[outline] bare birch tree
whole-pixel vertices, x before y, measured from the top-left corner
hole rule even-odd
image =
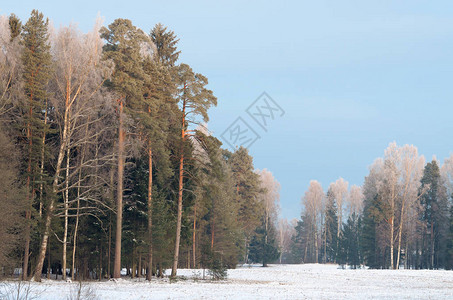
[[[65,226],[63,240],[63,266],[64,278],[66,273],[67,226],[69,214],[68,188],[72,188],[69,181],[71,177],[79,172],[69,172],[71,167],[71,149],[93,141],[95,136],[102,134],[102,130],[88,136],[81,134],[76,137],[75,132],[84,131],[88,122],[91,127],[96,122],[103,119],[96,115],[90,118],[89,115],[97,112],[96,105],[95,96],[99,97],[98,93],[103,83],[102,77],[104,70],[100,64],[102,45],[99,35],[100,22],[98,22],[91,33],[83,35],[73,26],[61,28],[53,41],[53,54],[56,67],[54,81],[55,95],[52,99],[60,135],[52,186],[53,194],[64,193],[64,209]],[[56,198],[52,197],[48,205],[44,231],[39,254],[37,267],[35,273],[35,280],[39,281],[46,251],[48,238],[50,233],[51,220],[54,214],[56,203]],[[65,179],[61,182],[61,174],[65,170]],[[63,166],[63,162],[66,157],[66,167]]]
[[[302,200],[306,214],[310,218],[311,228],[311,236],[313,240],[314,244],[315,258],[315,263],[318,263],[319,251],[318,243],[320,228],[320,216],[322,212],[323,203],[325,200],[325,195],[321,185],[317,180],[311,180],[308,189],[305,194]]]

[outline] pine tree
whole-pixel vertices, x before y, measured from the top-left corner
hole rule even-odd
[[[278,244],[276,240],[275,231],[275,227],[269,217],[267,221],[263,216],[261,225],[256,229],[254,234],[250,243],[249,252],[249,258],[251,262],[262,263],[263,267],[267,267],[269,263],[273,262],[279,258],[279,253]],[[271,225],[266,227],[266,223]]]
[[[147,141],[148,163],[148,254],[147,264],[148,268],[146,279],[151,280],[153,260],[153,214],[153,199],[152,195],[153,187],[153,165],[156,164],[160,169],[159,175],[161,179],[170,177],[169,158],[169,152],[165,147],[165,143],[168,138],[168,128],[170,123],[168,119],[161,116],[168,115],[173,117],[172,113],[176,108],[172,100],[172,95],[176,88],[172,79],[171,74],[178,56],[179,52],[176,52],[176,45],[177,41],[173,32],[169,32],[159,24],[152,31],[150,37],[156,47],[157,53],[155,53],[154,58],[146,60],[144,67],[144,71],[148,75],[144,87],[144,97],[147,107],[148,117],[143,119],[150,121],[145,126],[146,137]]]
[[[150,36],[157,49],[157,57],[160,63],[166,66],[170,67],[174,66],[179,57],[180,51],[177,51],[177,44],[179,41],[173,31],[169,31],[165,26],[158,22],[152,30]]]
[[[360,226],[361,222],[360,218],[357,214],[353,213],[348,219],[347,223],[343,225],[341,236],[340,234],[341,239],[340,244],[339,257],[338,262],[341,264],[346,264],[350,265],[354,269],[361,265],[360,244],[360,234]]]
[[[9,17],[9,25],[10,29],[11,41],[12,41],[21,34],[22,30],[22,23],[20,20],[15,14],[11,14]]]
[[[442,258],[445,256],[445,252],[446,236],[448,229],[446,226],[448,218],[448,207],[446,193],[443,186],[440,183],[440,170],[437,162],[434,160],[425,166],[423,177],[422,176],[420,191],[423,191],[425,187],[429,188],[422,195],[420,199],[422,207],[421,218],[424,223],[425,228],[423,236],[423,264],[430,269],[444,266],[444,262]]]
[[[248,153],[246,148],[241,147],[233,153],[227,153],[227,160],[232,172],[234,185],[235,200],[239,207],[237,220],[242,229],[244,242],[244,263],[247,263],[247,246],[254,231],[260,224],[260,211],[263,210],[258,198],[260,191],[259,180],[258,175],[254,172],[253,159]]]
[[[24,117],[26,130],[26,136],[28,157],[26,171],[27,176],[26,183],[28,209],[26,213],[27,225],[24,233],[25,241],[25,245],[23,269],[23,278],[26,280],[28,273],[29,252],[30,248],[31,220],[36,188],[34,185],[39,177],[39,165],[42,149],[46,146],[42,144],[42,138],[46,131],[45,117],[43,112],[47,111],[46,99],[48,98],[47,85],[50,77],[51,65],[51,60],[50,47],[48,39],[48,19],[45,20],[43,14],[34,9],[30,17],[24,26],[22,34],[23,47],[22,60],[23,66],[24,88],[26,96],[25,113]],[[49,232],[45,232],[39,255],[41,259],[42,253],[46,251],[46,246]],[[54,208],[52,199],[50,201],[47,211],[46,224],[49,222]],[[36,270],[42,270],[42,263],[40,258]],[[35,276],[35,280],[39,281],[41,275],[39,272],[39,276]]]
[[[178,194],[177,220],[174,257],[171,276],[175,277],[177,271],[179,256],[183,207],[183,200],[184,180],[186,176],[184,167],[185,161],[185,148],[192,131],[187,127],[190,125],[199,124],[200,119],[205,122],[209,120],[207,111],[212,106],[217,105],[217,98],[213,96],[212,91],[207,89],[208,79],[203,75],[196,73],[186,64],[181,64],[177,70],[177,77],[179,100],[181,111],[181,133],[179,159]]]
[[[334,262],[336,258],[337,248],[337,211],[335,199],[331,196],[331,192],[329,188],[327,195],[327,202],[325,216],[325,221],[323,234],[324,262]]]
[[[130,20],[124,19],[117,19],[106,28],[101,28],[101,37],[107,41],[104,47],[105,58],[113,61],[115,69],[111,78],[106,84],[118,95],[118,109],[119,119],[118,140],[117,203],[117,221],[116,226],[115,249],[114,278],[120,278],[121,264],[121,244],[122,224],[123,202],[123,190],[125,155],[125,145],[126,135],[124,114],[128,115],[136,120],[145,115],[140,109],[144,105],[143,96],[143,86],[146,75],[143,70],[143,65],[144,59],[153,53],[147,53],[147,49],[151,47],[149,38],[139,29],[134,26]]]

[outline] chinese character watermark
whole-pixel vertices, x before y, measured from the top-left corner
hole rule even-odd
[[[254,119],[263,129],[263,130],[267,132],[267,127],[270,121],[273,121],[276,117],[280,117],[284,115],[284,110],[265,92],[263,92],[247,109],[246,111],[250,117]]]
[[[242,117],[239,117],[222,133],[221,138],[233,149],[242,146],[246,148],[250,147],[254,142],[260,138],[260,137],[253,128],[244,121]]]
[[[268,125],[277,118],[283,116],[285,112],[265,91],[245,110],[250,118],[252,118],[266,133]],[[253,127],[248,124],[242,117],[238,117],[221,135],[222,140],[233,150],[242,147],[248,148],[254,144],[257,140],[261,138],[259,134],[255,131]]]

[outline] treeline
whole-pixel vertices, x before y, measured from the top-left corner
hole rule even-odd
[[[208,109],[217,104],[217,99],[207,87],[208,79],[179,61],[178,39],[174,33],[159,23],[147,34],[126,19],[118,19],[105,28],[98,21],[90,33],[82,33],[73,25],[54,29],[42,14],[35,10],[24,24],[14,15],[0,19],[0,274],[11,275],[15,268],[22,270],[22,278],[39,281],[43,275],[60,274],[78,279],[119,277],[125,267],[129,276],[163,276],[163,269],[172,268],[171,277],[176,276],[177,267],[227,268],[248,260],[265,264],[279,255],[276,243],[276,202],[278,198],[278,184],[268,170],[255,171],[252,158],[244,147],[232,152],[221,148],[221,142],[207,131]]]
[[[288,244],[289,253],[286,260],[290,262],[332,263],[347,264],[354,268],[364,265],[374,268],[453,269],[453,155],[446,159],[441,167],[435,158],[426,164],[424,157],[419,155],[416,147],[411,145],[399,146],[395,143],[391,143],[384,153],[384,157],[376,159],[370,167],[362,187],[352,186],[348,191],[348,182],[341,178],[329,185],[326,195],[319,181],[311,181],[303,199],[303,210],[301,219],[297,222],[291,243]]]

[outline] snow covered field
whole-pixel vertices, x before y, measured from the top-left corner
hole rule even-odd
[[[306,264],[304,265],[272,265],[267,268],[255,267],[243,267],[228,271],[228,280],[221,282],[210,282],[197,279],[202,277],[202,270],[179,270],[177,275],[183,275],[188,279],[170,283],[168,279],[160,280],[155,280],[149,283],[143,279],[137,280],[123,279],[117,282],[111,281],[86,283],[85,287],[90,286],[94,291],[96,298],[91,299],[453,299],[453,271],[407,270],[343,270],[333,265],[327,265]],[[31,283],[31,291],[40,295],[36,299],[73,299],[68,297],[76,291],[76,283],[70,283],[59,281],[44,281],[40,283]]]

